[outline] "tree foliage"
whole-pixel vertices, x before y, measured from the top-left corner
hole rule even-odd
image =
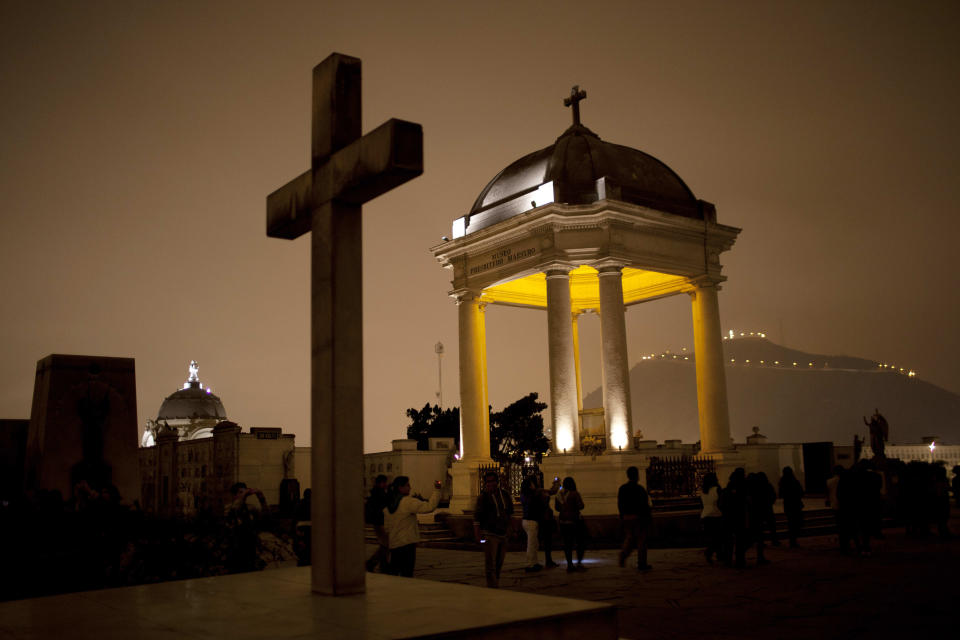
[[[542,459],[542,454],[549,450],[549,442],[543,432],[544,424],[541,413],[548,405],[538,401],[538,394],[533,392],[511,404],[499,412],[490,414],[490,435],[491,457],[500,462],[522,463],[526,457],[531,457],[539,463]]]
[[[420,411],[412,407],[405,412],[411,422],[407,429],[407,438],[417,440],[417,450],[428,450],[429,446],[428,439],[432,437],[454,437],[454,449],[458,451],[460,444],[460,419],[458,407],[443,409],[437,405],[431,405],[427,403]]]

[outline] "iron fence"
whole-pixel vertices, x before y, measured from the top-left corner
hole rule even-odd
[[[507,463],[502,464],[494,462],[494,463],[478,466],[478,485],[477,490],[478,496],[484,489],[484,475],[491,470],[499,475],[501,487],[508,491],[512,496],[516,497],[520,495],[520,489],[525,478],[534,475],[542,486],[542,474],[539,469],[539,465],[534,462],[525,462],[521,464]]]
[[[666,497],[696,496],[700,493],[703,477],[708,473],[716,473],[716,462],[713,458],[706,456],[694,456],[680,455],[678,456],[654,456],[650,458],[650,462],[647,472],[647,489],[651,495]]]

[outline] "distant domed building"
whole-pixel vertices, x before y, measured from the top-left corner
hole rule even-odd
[[[152,446],[156,443],[158,430],[163,429],[170,429],[176,432],[180,441],[193,440],[212,436],[214,426],[228,419],[221,400],[200,382],[198,375],[198,362],[191,361],[189,367],[189,376],[183,387],[163,400],[155,420],[147,420],[141,443],[144,447]]]
[[[165,515],[191,515],[199,512],[222,513],[231,487],[238,482],[261,489],[269,505],[289,503],[294,492],[298,496],[294,464],[294,434],[285,434],[279,427],[251,427],[246,434],[240,425],[228,420],[222,401],[199,381],[197,361],[190,361],[188,378],[181,388],[164,399],[155,420],[147,420],[139,452],[141,506],[147,512]],[[309,466],[304,476],[309,480]]]

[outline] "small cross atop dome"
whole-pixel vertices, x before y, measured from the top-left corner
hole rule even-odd
[[[573,106],[573,125],[581,125],[579,103],[581,100],[586,99],[587,95],[585,91],[580,89],[578,85],[573,85],[570,96],[564,99],[564,106]]]

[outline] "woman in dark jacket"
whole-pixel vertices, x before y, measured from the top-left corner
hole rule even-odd
[[[567,563],[567,572],[584,571],[582,561],[585,549],[586,537],[585,526],[581,514],[584,504],[581,496],[577,490],[575,480],[571,477],[565,477],[562,486],[555,499],[555,505]],[[575,567],[572,561],[574,545],[576,547],[577,557],[577,563]]]

